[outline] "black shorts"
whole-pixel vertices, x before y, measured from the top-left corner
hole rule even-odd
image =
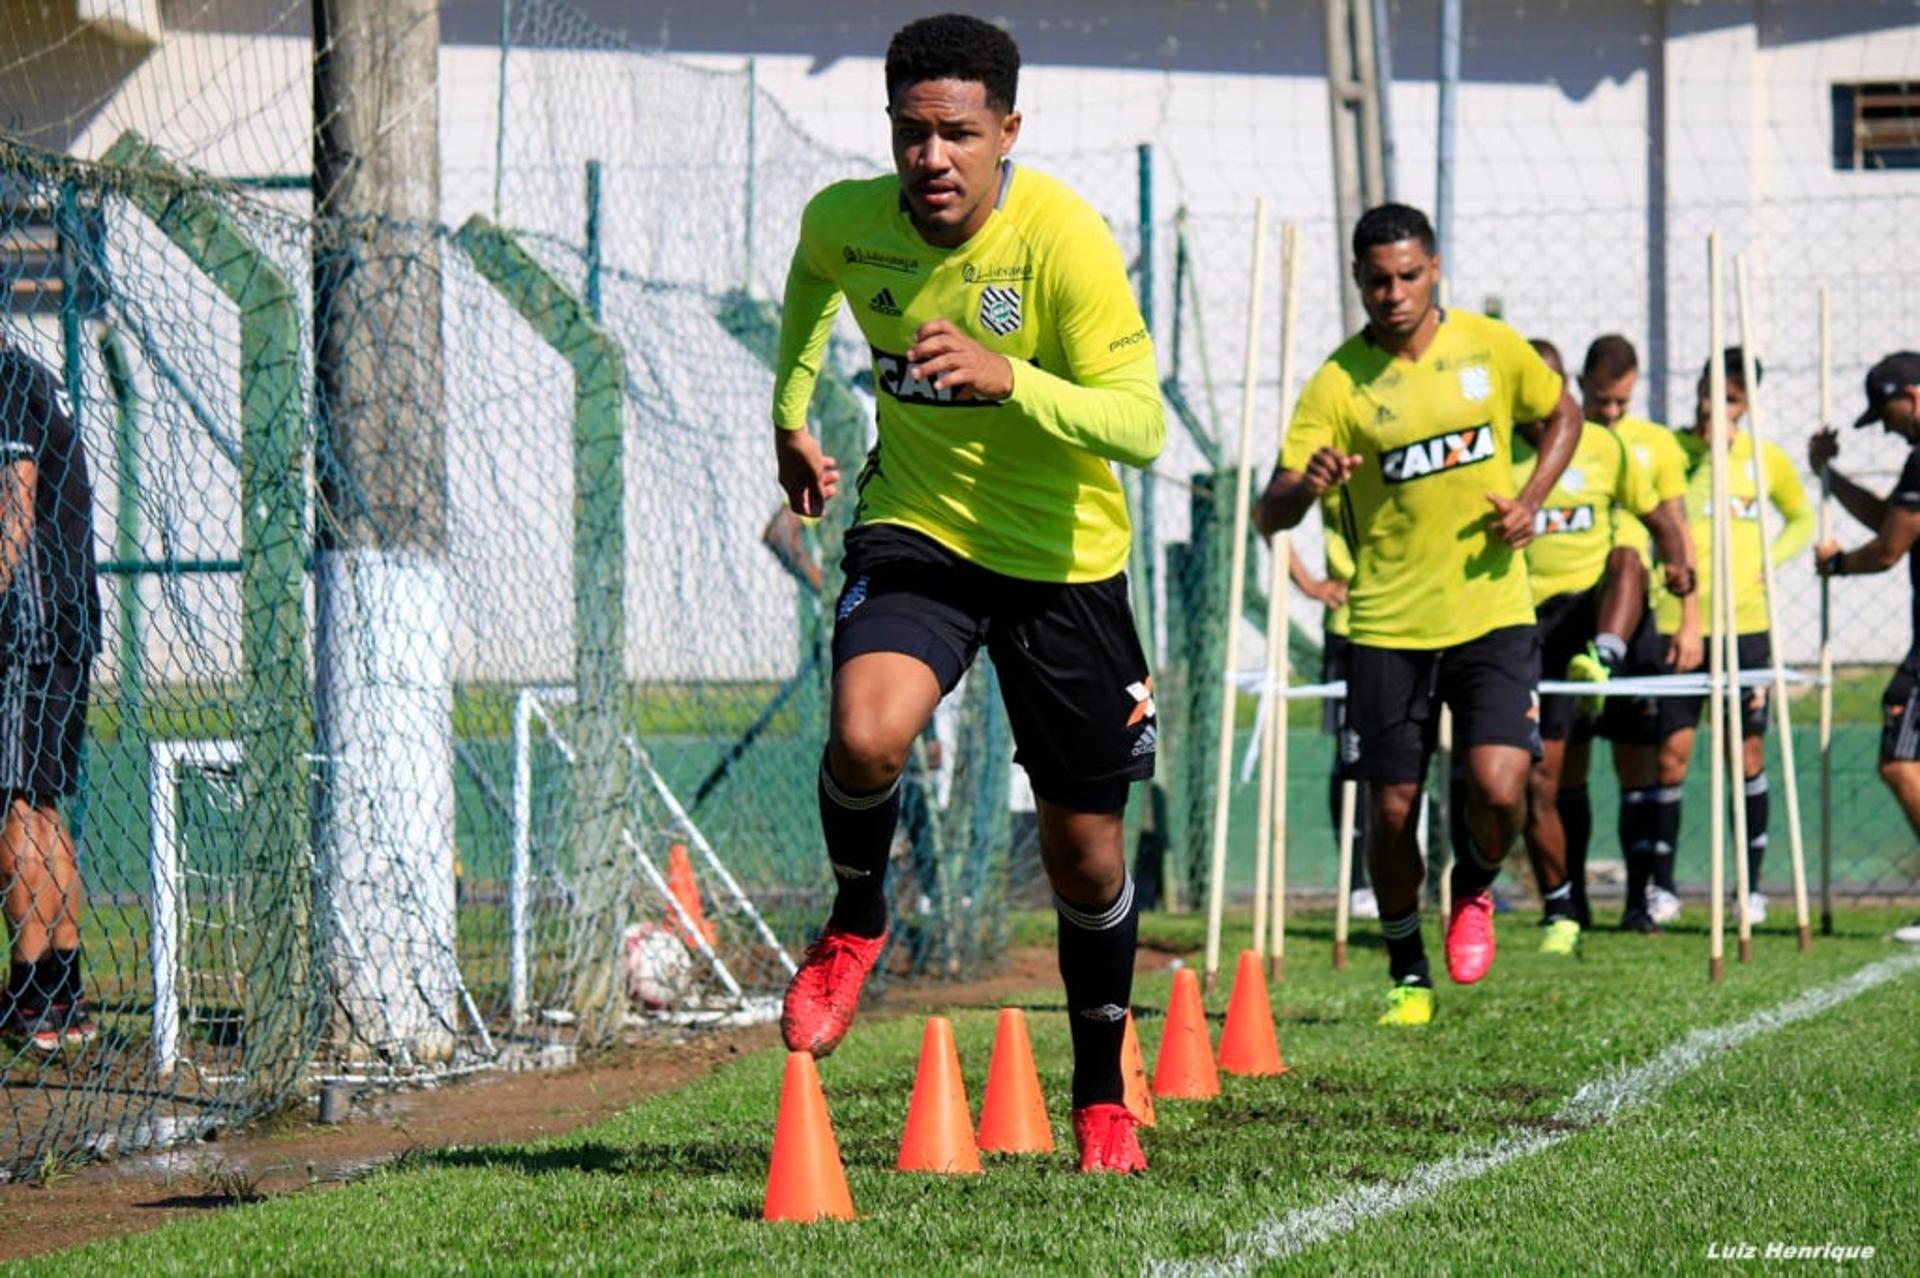
[[[1329,697],[1323,701],[1322,730],[1335,738],[1336,744],[1333,768],[1336,778],[1342,781],[1352,779],[1350,764],[1339,744],[1347,719],[1348,699]],[[1329,683],[1347,680],[1350,674],[1352,643],[1348,637],[1327,632],[1323,636],[1320,682]]]
[[[837,604],[833,651],[835,669],[866,652],[896,652],[916,658],[934,671],[943,695],[951,691],[984,643],[992,659],[1016,744],[1015,760],[1026,769],[1036,796],[1075,812],[1116,812],[1125,807],[1129,784],[1152,777],[1158,736],[1152,683],[1137,633],[1124,573],[1095,583],[1045,583],[1012,578],[981,568],[922,534],[893,524],[855,527],[847,536],[843,565],[847,582]]]
[[[1663,739],[1660,720],[1660,699],[1648,697],[1616,697],[1606,697],[1596,730],[1596,734],[1622,744],[1656,745]],[[1624,677],[1646,677],[1672,673],[1666,659],[1669,639],[1658,631],[1651,606],[1644,608],[1637,628],[1629,639],[1626,659],[1618,673]]]
[[[1586,590],[1553,596],[1536,607],[1540,638],[1542,679],[1565,679],[1569,661],[1586,650],[1596,636],[1602,586],[1597,585]],[[1539,731],[1543,740],[1586,740],[1592,736],[1592,722],[1583,715],[1575,695],[1541,695]]]
[[[1437,739],[1440,702],[1453,709],[1455,747],[1459,750],[1486,745],[1509,745],[1540,757],[1538,707],[1539,636],[1533,624],[1500,628],[1451,648],[1435,650],[1386,649],[1355,642],[1350,650],[1348,721],[1342,736],[1342,753],[1357,780],[1387,783],[1420,782]]]
[[[1884,762],[1920,762],[1920,647],[1908,653],[1885,690],[1882,700],[1883,722],[1879,758]]]
[[[1660,741],[1680,731],[1697,728],[1706,705],[1706,697],[1665,697],[1656,700]],[[1763,737],[1768,729],[1770,718],[1770,688],[1763,684],[1741,689],[1742,737]],[[1771,648],[1767,632],[1737,635],[1738,661],[1743,672],[1771,669]],[[1710,645],[1713,637],[1707,636]]]
[[[34,666],[13,664],[0,668],[0,789],[11,795],[48,800],[77,793],[80,781],[82,749],[86,727],[89,686],[86,668],[68,664]]]

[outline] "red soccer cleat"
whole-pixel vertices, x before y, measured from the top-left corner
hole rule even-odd
[[[1072,1110],[1072,1122],[1080,1156],[1079,1171],[1086,1172],[1132,1173],[1147,1171],[1147,1163],[1136,1134],[1138,1120],[1123,1104],[1100,1103]]]
[[[865,982],[885,946],[887,934],[871,939],[829,927],[808,949],[785,994],[782,1017],[782,1033],[789,1050],[810,1052],[816,1059],[830,1054],[844,1037],[852,1023]]]
[[[1497,952],[1493,924],[1494,905],[1491,889],[1454,901],[1447,929],[1445,946],[1449,973],[1453,981],[1459,984],[1472,984],[1482,980],[1492,965]]]

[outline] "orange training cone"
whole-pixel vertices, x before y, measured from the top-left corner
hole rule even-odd
[[[1218,1066],[1222,1072],[1244,1076],[1275,1076],[1285,1073],[1287,1068],[1281,1058],[1267,986],[1260,957],[1254,950],[1241,950],[1219,1051]]]
[[[1143,1054],[1133,1017],[1129,1010],[1125,1024],[1121,1061],[1124,1086],[1124,1105],[1142,1127],[1154,1127],[1157,1121]]]
[[[897,1170],[975,1175],[983,1170],[975,1141],[950,1020],[933,1016],[927,1021],[919,1065],[902,1139]]]
[[[1175,974],[1153,1081],[1153,1092],[1158,1097],[1176,1099],[1209,1099],[1219,1094],[1219,1084],[1197,976],[1191,967],[1182,967]]]
[[[677,841],[670,846],[667,877],[669,892],[709,945],[715,944],[718,930],[704,915],[697,882],[686,845]],[[690,937],[684,939],[692,943]]]
[[[1048,1153],[1055,1147],[1032,1050],[1024,1010],[1004,1007],[1000,1012],[978,1130],[978,1150],[985,1152],[1010,1153]]]
[[[796,1051],[787,1058],[763,1209],[763,1220],[806,1222],[820,1219],[853,1220],[855,1214],[814,1058],[809,1052]]]

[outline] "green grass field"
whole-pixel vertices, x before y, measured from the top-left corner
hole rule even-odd
[[[1530,919],[1502,918],[1503,955],[1489,980],[1468,990],[1442,984],[1434,1026],[1395,1033],[1373,1026],[1386,978],[1370,936],[1346,973],[1331,972],[1325,919],[1307,918],[1290,938],[1288,979],[1274,991],[1281,1041],[1292,1072],[1276,1080],[1229,1080],[1214,1103],[1162,1103],[1144,1178],[1077,1178],[1068,1168],[1066,1031],[1057,989],[1036,990],[1026,1001],[1061,1152],[1046,1158],[992,1159],[985,1177],[948,1179],[891,1172],[921,1029],[915,1018],[871,1016],[822,1069],[860,1220],[850,1225],[766,1226],[757,1220],[782,1063],[778,1052],[757,1053],[604,1124],[541,1144],[418,1152],[348,1188],[282,1199],[18,1265],[19,1273],[452,1271],[802,1273],[1139,1273],[1153,1262],[1209,1262],[1224,1272],[1555,1272],[1717,1268],[1708,1247],[1831,1244],[1874,1247],[1876,1269],[1910,1272],[1920,1260],[1920,962],[1883,938],[1899,914],[1849,910],[1806,957],[1779,926],[1759,934],[1754,961],[1707,985],[1704,934],[1684,927],[1656,940],[1598,932],[1577,961],[1542,959]],[[992,1007],[954,1008],[962,1059],[977,1110],[994,1020]],[[1158,970],[1135,987],[1146,1051],[1155,1052],[1169,977]],[[1198,920],[1149,916],[1142,933],[1155,946],[1184,949],[1199,941]],[[1698,1031],[1732,1026],[1746,1041],[1707,1051]],[[1595,1107],[1593,1081],[1625,1103],[1608,1115]],[[1788,1002],[1812,989],[1831,1005],[1815,1012]],[[1875,964],[1878,985],[1836,986]]]

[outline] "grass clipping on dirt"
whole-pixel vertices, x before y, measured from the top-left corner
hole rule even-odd
[[[1309,917],[1289,939],[1288,978],[1272,992],[1289,1073],[1280,1079],[1227,1079],[1217,1102],[1161,1104],[1159,1127],[1143,1136],[1152,1168],[1143,1178],[1080,1177],[1071,1170],[1067,1029],[1056,989],[1026,1001],[1059,1152],[1044,1158],[989,1157],[986,1176],[948,1178],[891,1172],[921,1036],[918,1018],[869,1018],[821,1068],[860,1220],[850,1225],[766,1226],[758,1220],[782,1064],[780,1052],[759,1053],[596,1127],[538,1144],[419,1152],[353,1186],[237,1208],[128,1239],[24,1262],[35,1275],[102,1272],[563,1270],[796,1274],[1078,1272],[1137,1273],[1149,1259],[1232,1258],[1237,1234],[1363,1185],[1399,1181],[1433,1160],[1554,1123],[1555,1109],[1593,1074],[1648,1059],[1698,1027],[1731,1023],[1890,954],[1891,911],[1856,911],[1803,957],[1785,928],[1761,930],[1754,960],[1707,986],[1704,935],[1685,927],[1658,938],[1591,932],[1579,960],[1540,957],[1532,917],[1504,915],[1494,973],[1470,990],[1440,983],[1436,1023],[1421,1031],[1376,1028],[1386,982],[1381,953],[1361,947],[1347,972],[1331,972],[1326,920]],[[1524,1271],[1700,1266],[1711,1243],[1872,1244],[1880,1257],[1920,1257],[1920,973],[1876,988],[1826,1013],[1710,1059],[1646,1108],[1323,1243],[1291,1262],[1302,1269],[1400,1273],[1411,1267]],[[990,1053],[995,1008],[952,1009],[975,1115]],[[1135,987],[1148,1062],[1157,1046],[1168,978],[1158,972]],[[1148,918],[1144,937],[1169,948],[1195,940],[1190,920]]]

